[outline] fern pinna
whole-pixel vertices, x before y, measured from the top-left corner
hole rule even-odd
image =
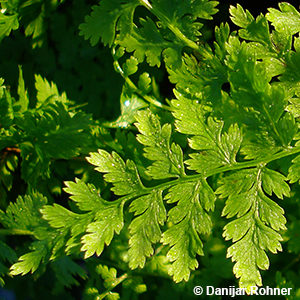
[[[103,188],[110,185],[113,196],[101,196],[100,188],[81,179],[66,181],[64,191],[70,194],[71,210],[59,204],[47,204],[47,199],[34,191],[9,205],[5,213],[1,212],[1,222],[6,228],[30,233],[33,237],[32,252],[23,255],[10,267],[10,275],[33,273],[40,264],[84,253],[85,259],[101,254],[120,233],[124,232],[128,243],[123,259],[130,269],[142,268],[160,251],[165,251],[164,270],[175,282],[188,281],[193,270],[199,268],[199,256],[205,255],[205,242],[213,233],[215,217],[224,221],[223,238],[231,243],[226,254],[234,263],[233,271],[243,289],[262,285],[261,271],[269,268],[268,253],[282,252],[283,233],[286,229],[286,218],[279,202],[291,196],[296,197],[293,189],[300,181],[300,145],[299,141],[300,91],[300,13],[291,5],[284,2],[279,4],[279,9],[270,8],[266,15],[260,14],[256,19],[239,5],[230,7],[231,20],[238,29],[231,32],[228,22],[215,28],[215,42],[207,43],[202,34],[203,20],[209,20],[217,11],[217,2],[206,0],[113,0],[102,0],[80,26],[80,33],[94,45],[101,41],[112,49],[115,70],[125,79],[121,97],[121,115],[115,122],[103,122],[103,126],[136,132],[136,141],[128,135],[133,147],[129,158],[116,147],[108,147],[90,152],[86,159],[102,176],[97,177]],[[155,81],[149,73],[140,71],[147,64],[151,67],[166,67],[170,81],[174,86],[174,99],[163,101]],[[105,265],[99,272],[111,280],[116,280],[116,274]],[[33,217],[25,222],[17,222],[30,212]],[[217,216],[214,210],[217,205],[222,207]],[[135,19],[136,8],[143,17]],[[107,284],[108,291],[116,286]],[[76,131],[83,140],[86,136]],[[14,260],[7,254],[7,259]]]

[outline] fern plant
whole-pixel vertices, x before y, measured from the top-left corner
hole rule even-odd
[[[223,222],[223,238],[228,246],[227,255],[234,263],[233,272],[239,280],[239,286],[250,291],[251,287],[263,285],[261,271],[270,269],[269,255],[282,251],[282,242],[287,223],[280,201],[299,197],[300,161],[299,107],[300,87],[300,14],[294,6],[284,2],[279,4],[279,9],[270,8],[266,15],[261,14],[256,18],[240,5],[230,7],[231,20],[238,29],[231,32],[228,22],[215,28],[215,39],[213,43],[206,42],[202,34],[203,26],[217,11],[217,2],[206,0],[129,0],[102,0],[80,26],[80,34],[94,46],[101,40],[103,44],[111,48],[115,70],[125,79],[121,97],[121,115],[116,121],[97,124],[86,114],[72,110],[65,94],[60,95],[55,85],[48,82],[40,76],[36,76],[37,104],[33,110],[28,110],[28,98],[20,70],[18,101],[14,102],[2,83],[1,97],[2,109],[1,121],[2,149],[8,150],[17,145],[21,155],[22,176],[28,184],[27,193],[0,213],[3,234],[29,234],[33,240],[29,247],[32,251],[21,255],[15,263],[16,254],[9,246],[1,242],[5,259],[12,263],[9,275],[32,273],[49,263],[59,265],[56,270],[61,270],[64,265],[70,274],[69,284],[74,283],[73,273],[86,279],[85,271],[70,259],[82,256],[88,262],[114,247],[113,256],[124,263],[124,269],[137,274],[159,258],[163,261],[158,273],[172,278],[174,282],[188,281],[195,270],[199,268],[199,257],[205,255],[205,242],[215,235],[214,223]],[[38,176],[50,177],[51,160],[68,159],[80,154],[85,155],[87,162],[99,173],[93,183],[88,183],[84,177],[66,181],[63,190],[70,195],[70,207],[48,200],[38,189]],[[111,291],[120,283],[128,281],[128,272],[118,278],[115,268],[101,263],[95,272],[103,278],[106,292],[87,291],[100,298],[118,299],[118,294]],[[164,66],[174,87],[172,100],[162,98],[158,90],[155,79],[144,69]],[[103,127],[120,128],[124,131],[136,132],[136,141],[132,134],[125,138],[123,149],[112,141],[99,144],[95,132]],[[13,171],[17,158],[10,157],[2,167]],[[6,174],[1,180],[7,189],[11,186]],[[5,26],[14,29],[5,15]],[[134,287],[144,291],[143,285],[135,283]]]

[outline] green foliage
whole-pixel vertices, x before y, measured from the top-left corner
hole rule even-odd
[[[123,204],[122,202],[115,202],[111,203],[104,200],[100,197],[93,186],[87,185],[79,179],[76,183],[70,182],[65,183],[67,186],[66,191],[72,195],[72,199],[84,214],[76,214],[57,204],[50,206],[46,206],[41,210],[45,219],[49,222],[52,227],[57,228],[63,231],[65,235],[71,234],[71,237],[67,240],[68,251],[78,245],[78,238],[84,233],[87,233],[81,237],[82,246],[80,250],[85,251],[85,259],[95,254],[100,255],[104,249],[104,244],[109,245],[113,237],[114,232],[119,233],[123,226],[123,218],[122,214]],[[68,219],[67,226],[64,222]],[[107,218],[108,214],[112,218]]]
[[[269,13],[267,15],[268,20],[270,21],[277,31],[281,32],[283,31],[287,31],[291,34],[295,34],[299,32],[300,30],[299,24],[300,16],[299,12],[293,6],[288,3],[283,2],[279,4],[279,6],[280,10],[279,10],[272,8],[269,9]]]
[[[214,29],[215,40],[212,44],[206,40],[208,22],[217,11],[217,2],[208,0],[129,0],[101,0],[79,26],[79,16],[75,17],[80,34],[94,46],[100,42],[112,49],[112,66],[123,81],[119,97],[117,85],[104,65],[106,52],[99,47],[101,63],[98,73],[88,69],[97,62],[91,48],[80,48],[74,37],[70,37],[72,48],[57,31],[70,19],[56,16],[59,25],[46,23],[56,9],[63,9],[63,1],[1,1],[0,30],[0,48],[13,35],[17,38],[31,37],[29,49],[38,53],[56,41],[69,51],[79,49],[79,57],[88,56],[90,62],[84,69],[86,74],[84,85],[69,74],[74,96],[89,80],[108,84],[96,103],[88,103],[87,109],[78,98],[71,100],[53,78],[45,78],[45,72],[34,72],[26,79],[26,65],[18,65],[17,84],[10,87],[8,79],[0,79],[0,284],[17,281],[16,275],[28,275],[40,281],[51,276],[51,296],[59,299],[72,297],[65,288],[79,286],[82,299],[138,299],[141,292],[158,299],[171,295],[189,297],[193,286],[236,284],[250,292],[251,288],[272,281],[279,287],[295,287],[300,278],[294,266],[299,260],[299,228],[300,136],[299,131],[300,101],[300,12],[289,3],[279,3],[279,10],[269,7],[268,14],[255,16],[238,4],[229,8],[230,19],[239,30],[232,32],[228,23],[222,23]],[[101,119],[96,111],[100,101],[110,102],[115,97],[120,103],[120,111],[113,116],[109,112]],[[67,53],[59,57],[57,64],[68,65]],[[98,88],[89,84],[84,96],[94,93]],[[75,14],[80,15],[85,3],[80,0]],[[173,84],[173,93],[164,91],[169,87]],[[75,68],[75,74],[83,67],[83,63]],[[285,264],[281,272],[272,272]],[[41,297],[37,290],[32,299]],[[73,73],[71,62],[67,72]],[[62,77],[67,81],[69,76],[63,73]],[[15,236],[24,236],[19,242]],[[110,106],[115,110],[115,101]]]
[[[10,15],[4,15],[1,11],[0,16],[0,39],[2,40],[5,36],[9,36],[11,30],[15,30],[19,28],[18,18],[16,14]]]
[[[221,198],[228,197],[224,208],[222,214],[228,218],[237,216],[236,220],[232,221],[225,226],[223,235],[227,240],[230,239],[236,243],[228,249],[227,256],[232,258],[236,263],[234,267],[234,272],[239,279],[242,286],[262,285],[261,278],[258,269],[267,270],[269,266],[269,261],[264,251],[269,250],[273,253],[283,250],[280,244],[282,237],[276,232],[285,228],[286,219],[283,215],[284,211],[281,207],[265,195],[264,191],[270,195],[273,193],[279,198],[283,196],[289,196],[289,187],[286,183],[283,175],[267,168],[262,169],[249,169],[237,172],[224,178],[222,185],[218,188],[216,192]]]
[[[86,39],[90,39],[92,45],[96,45],[99,41],[100,37],[102,42],[106,45],[112,46],[115,38],[116,33],[116,29],[120,30],[120,35],[123,36],[128,32],[130,33],[132,29],[133,25],[133,16],[135,8],[139,5],[139,1],[135,0],[124,3],[119,0],[113,1],[102,1],[99,6],[94,6],[91,15],[86,17],[85,22],[80,27],[81,33]],[[104,14],[107,17],[103,18]]]
[[[85,147],[89,147],[91,143],[90,130],[89,126],[92,124],[91,117],[84,113],[69,109],[69,102],[64,93],[60,95],[54,83],[50,84],[40,76],[36,76],[35,84],[37,91],[37,100],[33,108],[29,107],[29,102],[22,75],[21,68],[20,71],[18,92],[19,100],[13,99],[8,91],[4,87],[1,101],[3,113],[0,121],[2,125],[1,136],[1,143],[2,148],[9,147],[16,145],[21,153],[22,162],[21,165],[22,178],[34,185],[39,177],[50,177],[50,167],[52,159],[68,159],[80,154]]]
[[[190,270],[193,270],[199,266],[195,255],[203,255],[203,245],[199,235],[202,234],[210,234],[212,224],[208,212],[214,209],[215,196],[212,190],[204,179],[200,179],[198,182],[192,183],[187,183],[179,184],[171,188],[166,197],[167,202],[170,203],[178,202],[177,205],[170,210],[168,216],[168,221],[174,225],[166,230],[163,234],[162,241],[165,245],[171,246],[171,248],[168,252],[167,257],[170,261],[174,262],[170,268],[169,273],[174,276],[174,281],[177,282],[184,280],[188,281],[190,274]]]
[[[118,0],[114,1],[102,1],[99,6],[95,6],[90,16],[86,17],[85,22],[80,25],[80,34],[86,38],[91,40],[91,44],[95,46],[101,37],[103,43],[110,46],[114,43],[125,48],[127,52],[134,52],[134,56],[141,62],[146,58],[150,66],[160,66],[161,62],[161,54],[167,49],[174,49],[179,55],[183,45],[179,40],[190,41],[196,41],[200,34],[199,29],[203,26],[197,19],[211,19],[211,16],[217,12],[215,8],[218,2],[205,0],[184,1],[170,1],[166,0],[162,1],[155,1],[151,4],[146,0],[132,0],[125,4],[121,1]],[[159,18],[161,23],[159,27],[155,23],[150,17],[140,19],[139,24],[135,24],[133,18],[135,9],[140,5],[148,9]],[[169,41],[173,38],[176,40]]]
[[[1,4],[2,12],[1,10],[0,21],[1,26],[0,33],[0,41],[4,36],[8,36],[10,34],[11,30],[15,30],[19,28],[20,20],[25,29],[25,36],[32,36],[32,43],[33,47],[41,46],[43,43],[42,37],[45,33],[46,30],[45,25],[45,19],[62,1],[56,1],[58,0],[50,1],[51,0],[43,1],[40,0],[36,1],[27,0],[25,1],[2,1]]]
[[[144,156],[153,162],[152,165],[147,168],[147,175],[155,179],[162,179],[172,177],[184,176],[183,155],[180,146],[170,142],[171,136],[171,127],[168,123],[161,127],[159,120],[149,111],[140,111],[136,117],[137,122],[135,124],[141,134],[137,135],[137,140],[144,145]]]
[[[221,166],[229,164],[230,165],[236,163],[236,155],[239,151],[242,140],[242,135],[237,125],[231,125],[227,133],[222,134],[223,122],[207,116],[206,108],[201,105],[196,101],[194,102],[179,95],[178,96],[177,100],[173,100],[172,104],[174,107],[174,117],[176,118],[175,125],[177,130],[183,134],[192,135],[192,136],[189,140],[189,145],[192,149],[200,151],[197,153],[190,154],[191,159],[186,161],[190,169],[195,170],[199,173],[204,173]]]

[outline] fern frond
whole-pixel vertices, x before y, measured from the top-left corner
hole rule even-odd
[[[167,256],[172,263],[169,273],[173,276],[175,283],[183,280],[188,281],[191,271],[198,267],[198,263],[196,255],[203,255],[203,245],[199,235],[209,234],[212,227],[211,219],[208,212],[214,209],[214,202],[216,198],[213,191],[204,179],[198,181],[189,183],[181,183],[170,188],[169,192],[165,198],[168,203],[173,203],[178,202],[176,206],[170,209],[168,213],[168,221],[172,225],[162,234],[162,241],[165,245],[169,245],[171,248],[168,252]]]
[[[135,9],[139,4],[139,0],[131,0],[127,3],[125,3],[121,0],[103,0],[98,6],[94,6],[91,15],[85,18],[85,23],[80,25],[80,35],[84,35],[85,39],[90,39],[93,46],[97,44],[100,38],[104,45],[112,45],[114,41],[117,29],[120,30],[120,35],[123,36],[131,32],[133,25],[133,16]]]
[[[255,17],[240,5],[230,7],[231,22],[239,28],[233,33],[227,23],[215,28],[215,43],[205,43],[206,35],[202,36],[203,20],[209,20],[216,12],[217,1],[203,0],[102,0],[80,26],[80,34],[94,46],[100,41],[112,48],[113,66],[124,81],[120,98],[121,114],[112,121],[93,121],[91,116],[70,106],[66,93],[59,91],[58,86],[39,75],[35,75],[36,100],[30,99],[20,66],[18,89],[12,93],[0,78],[0,182],[0,196],[11,189],[21,180],[28,193],[7,204],[1,201],[0,222],[3,227],[0,231],[0,283],[4,274],[21,275],[42,271],[44,266],[50,264],[58,282],[68,287],[78,283],[76,277],[89,280],[83,297],[118,299],[119,295],[111,290],[121,282],[136,291],[144,275],[171,276],[176,283],[206,277],[207,272],[220,265],[219,258],[225,254],[227,241],[232,243],[227,249],[227,255],[234,263],[233,272],[239,281],[239,286],[249,292],[253,286],[262,286],[261,271],[269,268],[269,252],[274,254],[282,250],[282,242],[286,241],[289,250],[298,254],[297,237],[297,184],[300,179],[299,107],[300,87],[300,14],[291,4],[281,3],[278,9],[270,9],[266,15],[261,14]],[[22,4],[8,2],[1,4],[0,26],[0,40],[23,22],[23,8],[33,9],[32,0]],[[173,99],[164,101],[157,84],[160,80],[152,76],[156,67],[166,69],[170,80],[175,86]],[[36,38],[44,32],[42,26],[46,4],[38,0],[36,16],[25,25],[25,34]],[[65,202],[56,203],[46,181],[61,191],[59,181],[61,177],[70,178],[69,168],[80,178],[65,182],[64,191],[69,194],[69,208]],[[18,256],[6,243],[5,236],[10,235],[28,235],[29,248]],[[291,223],[286,234],[286,219],[284,209],[276,202],[287,197],[293,198],[283,206],[285,210],[294,209],[296,214],[286,214]],[[86,259],[87,274],[72,258]],[[200,264],[203,268],[197,277],[190,275]],[[17,169],[20,160],[20,179],[12,180]],[[103,280],[104,293],[98,290],[99,278]],[[222,227],[225,241],[216,236]],[[45,191],[49,200],[33,188]],[[144,61],[148,74],[139,68]],[[84,156],[91,167],[79,159]],[[56,6],[59,1],[52,1],[50,5]],[[10,271],[6,266],[7,261],[11,264]],[[123,275],[116,277],[121,269]]]
[[[181,148],[176,144],[171,142],[171,136],[172,130],[170,124],[165,124],[161,127],[159,119],[149,110],[137,112],[135,125],[141,133],[137,135],[137,140],[144,145],[144,156],[153,162],[152,165],[147,168],[147,175],[148,175],[155,179],[162,179],[166,178],[184,176],[183,155]]]
[[[63,93],[60,95],[57,87],[53,82],[49,83],[44,77],[43,79],[41,75],[35,75],[35,87],[37,91],[37,107],[39,107],[46,104],[53,103],[57,102],[65,104],[69,102],[65,93]]]
[[[173,114],[176,120],[175,123],[176,129],[180,132],[192,136],[189,140],[189,144],[191,148],[198,151],[197,153],[190,154],[191,159],[186,161],[190,169],[195,170],[199,173],[203,173],[204,174],[210,170],[226,165],[231,165],[236,163],[236,156],[240,148],[242,141],[242,135],[238,126],[234,125],[229,128],[227,133],[222,133],[224,123],[211,117],[207,117],[208,112],[206,107],[196,102],[182,96],[181,94],[177,93],[177,100],[173,100],[172,103],[174,110]]]
[[[215,191],[222,198],[227,198],[222,214],[228,218],[237,217],[237,219],[225,225],[223,235],[226,240],[232,239],[233,245],[227,249],[227,257],[231,257],[235,263],[234,272],[237,278],[240,278],[240,286],[246,288],[249,292],[251,286],[262,285],[261,275],[258,269],[265,270],[269,268],[269,261],[265,251],[269,250],[273,253],[283,250],[280,243],[283,240],[278,231],[286,229],[285,225],[286,220],[283,215],[284,211],[279,205],[265,195],[265,192],[269,194],[275,193],[279,198],[289,195],[289,186],[285,183],[286,178],[281,174],[266,168],[253,168],[234,173],[224,178],[221,186]]]
[[[10,270],[10,274],[13,275],[24,275],[30,272],[33,273],[37,270],[40,264],[42,263],[48,252],[45,245],[41,242],[41,243],[36,244],[36,249],[33,251],[25,254],[19,257],[18,262],[17,262],[11,266]]]
[[[67,251],[75,246],[76,237],[81,237],[82,246],[80,250],[85,251],[85,259],[95,254],[100,255],[104,248],[104,244],[109,245],[113,237],[114,233],[119,233],[123,226],[123,202],[121,201],[110,202],[103,200],[92,185],[87,186],[83,181],[77,179],[76,182],[66,182],[66,186],[65,190],[72,195],[71,198],[85,214],[77,214],[70,211],[59,205],[55,204],[52,206],[44,206],[42,210],[43,216],[50,224],[53,228],[59,228],[64,231],[70,232],[71,236],[67,243],[68,246]]]
[[[96,166],[95,170],[104,173],[108,173],[104,177],[106,181],[113,183],[114,187],[111,190],[117,195],[125,195],[140,191],[144,188],[139,176],[137,169],[133,161],[129,160],[125,163],[119,155],[115,151],[111,154],[104,150],[99,149],[97,153],[91,153],[89,157],[87,157],[87,161],[93,165]]]
[[[278,32],[286,31],[287,30],[291,34],[295,34],[299,32],[300,32],[300,14],[295,7],[294,7],[290,4],[286,2],[281,2],[283,3],[279,3],[279,6],[280,10],[275,9],[273,8],[269,8],[268,11],[269,11],[266,15],[267,18],[272,24]]]
[[[151,256],[154,252],[152,244],[159,242],[162,234],[160,226],[164,225],[166,218],[166,211],[163,202],[162,191],[155,191],[147,195],[138,198],[133,201],[130,206],[130,210],[136,216],[131,223],[129,227],[130,235],[128,256],[129,254],[129,264],[130,268],[134,269],[138,267],[143,268],[145,264],[146,258]]]
[[[293,159],[291,167],[290,166],[289,171],[288,178],[291,183],[294,183],[300,180],[300,155],[299,155],[294,159]]]
[[[18,18],[18,14],[6,15],[1,12],[0,13],[0,41],[6,36],[8,36],[12,30],[14,30],[18,29],[19,25]]]

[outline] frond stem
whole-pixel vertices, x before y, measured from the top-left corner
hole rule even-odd
[[[126,195],[118,199],[124,204],[128,201],[147,194],[154,190],[164,190],[169,188],[175,185],[185,182],[197,181],[204,177],[206,178],[215,175],[226,172],[239,170],[249,168],[254,168],[259,166],[266,165],[271,162],[295,154],[300,153],[300,146],[290,149],[286,149],[280,152],[270,156],[263,159],[258,159],[249,161],[239,162],[214,169],[202,174],[189,175],[185,175],[185,176],[177,179],[168,181],[160,184],[154,187],[146,187],[138,193]]]
[[[24,229],[20,229],[12,228],[10,229],[0,229],[0,236],[3,235],[33,235],[34,233],[32,231]]]
[[[103,299],[110,294],[111,294],[111,290],[121,283],[128,278],[128,274],[126,273],[124,273],[124,274],[116,279],[113,284],[112,287],[105,292],[100,295],[98,299]]]
[[[195,42],[187,37],[178,27],[174,26],[170,20],[158,9],[150,4],[148,0],[139,0],[140,4],[146,8],[162,22],[166,25],[173,34],[187,46],[192,49],[196,51],[205,57],[211,56],[211,55],[208,50],[203,47],[199,45]]]
[[[160,20],[173,32],[176,37],[182,41],[189,47],[192,49],[199,51],[199,46],[193,41],[189,39],[176,27],[172,24],[171,23],[169,19],[160,11],[156,8],[151,5],[148,1],[149,0],[139,0],[140,4],[145,7],[152,13]]]
[[[172,110],[171,107],[168,106],[163,104],[152,97],[142,92],[133,82],[128,76],[126,76],[118,61],[116,60],[114,60],[113,64],[116,71],[122,76],[125,81],[134,92],[140,96],[145,100],[151,104],[157,107],[170,111]]]

